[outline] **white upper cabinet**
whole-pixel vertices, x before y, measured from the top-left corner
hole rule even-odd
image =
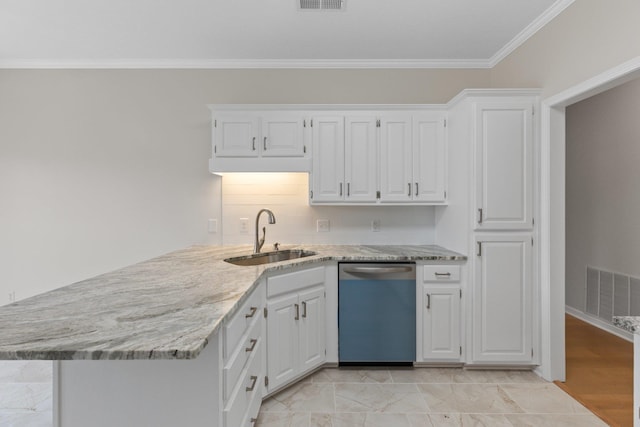
[[[344,183],[344,116],[328,116],[326,117],[314,117],[312,129],[313,159],[312,189],[311,202],[330,202],[343,201],[345,192]]]
[[[380,197],[382,202],[407,202],[412,200],[413,193],[412,184],[413,179],[412,170],[412,119],[410,114],[402,114],[400,115],[388,115],[380,119],[380,187],[381,193]]]
[[[489,101],[477,102],[475,109],[475,228],[479,230],[532,230],[533,178],[533,101],[529,99],[515,100]]]
[[[348,115],[345,119],[345,183],[346,189],[345,200],[349,202],[376,202],[378,168],[377,163],[377,145],[376,122],[375,117],[369,116],[357,117]]]
[[[446,199],[446,147],[445,114],[436,112],[410,115],[392,115],[384,116],[380,121],[381,125],[380,134],[380,174],[381,202],[420,202],[443,203]]]
[[[445,127],[446,123],[444,114],[426,114],[413,116],[413,177],[414,181],[413,196],[414,200],[428,202],[444,202],[446,198],[446,176],[447,152]]]
[[[225,114],[214,117],[213,136],[214,157],[257,157],[259,153],[257,144],[260,133],[260,120],[258,117],[244,114]]]
[[[208,168],[213,172],[309,172],[311,167],[311,159],[306,128],[307,122],[303,113],[295,111],[213,111],[212,146],[213,155]]]
[[[304,156],[306,151],[304,135],[304,127],[306,122],[301,115],[276,113],[274,114],[263,115],[262,119],[261,150],[262,157],[288,157],[295,156],[300,157]]]

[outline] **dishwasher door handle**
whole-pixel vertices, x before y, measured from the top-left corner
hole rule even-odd
[[[410,272],[413,270],[412,266],[381,267],[367,267],[349,266],[351,267],[346,267],[342,270],[347,273],[362,274],[369,274],[371,275],[384,274],[403,273]]]

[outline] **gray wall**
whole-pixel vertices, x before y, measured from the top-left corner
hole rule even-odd
[[[19,299],[196,243],[218,243],[221,234],[207,234],[207,218],[220,218],[220,178],[209,174],[207,168],[210,155],[210,118],[207,103],[444,103],[467,87],[489,87],[490,70],[436,70],[0,70],[0,305],[9,301],[8,294],[13,291]]]
[[[640,119],[640,78],[568,107],[566,111],[567,124],[566,149],[566,304],[583,312],[585,304],[585,270],[587,265],[606,270],[640,277]]]

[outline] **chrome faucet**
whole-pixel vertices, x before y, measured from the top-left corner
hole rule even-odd
[[[256,217],[255,226],[255,235],[254,250],[254,254],[260,253],[261,248],[264,244],[266,235],[266,227],[262,228],[263,233],[262,238],[259,239],[258,235],[259,231],[259,223],[260,215],[265,211],[268,215],[268,224],[275,224],[276,220],[273,212],[268,209],[261,209],[258,213]]]

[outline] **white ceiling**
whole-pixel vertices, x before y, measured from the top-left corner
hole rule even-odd
[[[346,0],[344,11],[300,11],[295,0],[0,0],[0,67],[214,67],[364,67],[371,66],[394,67],[490,67],[568,6],[574,0]]]

